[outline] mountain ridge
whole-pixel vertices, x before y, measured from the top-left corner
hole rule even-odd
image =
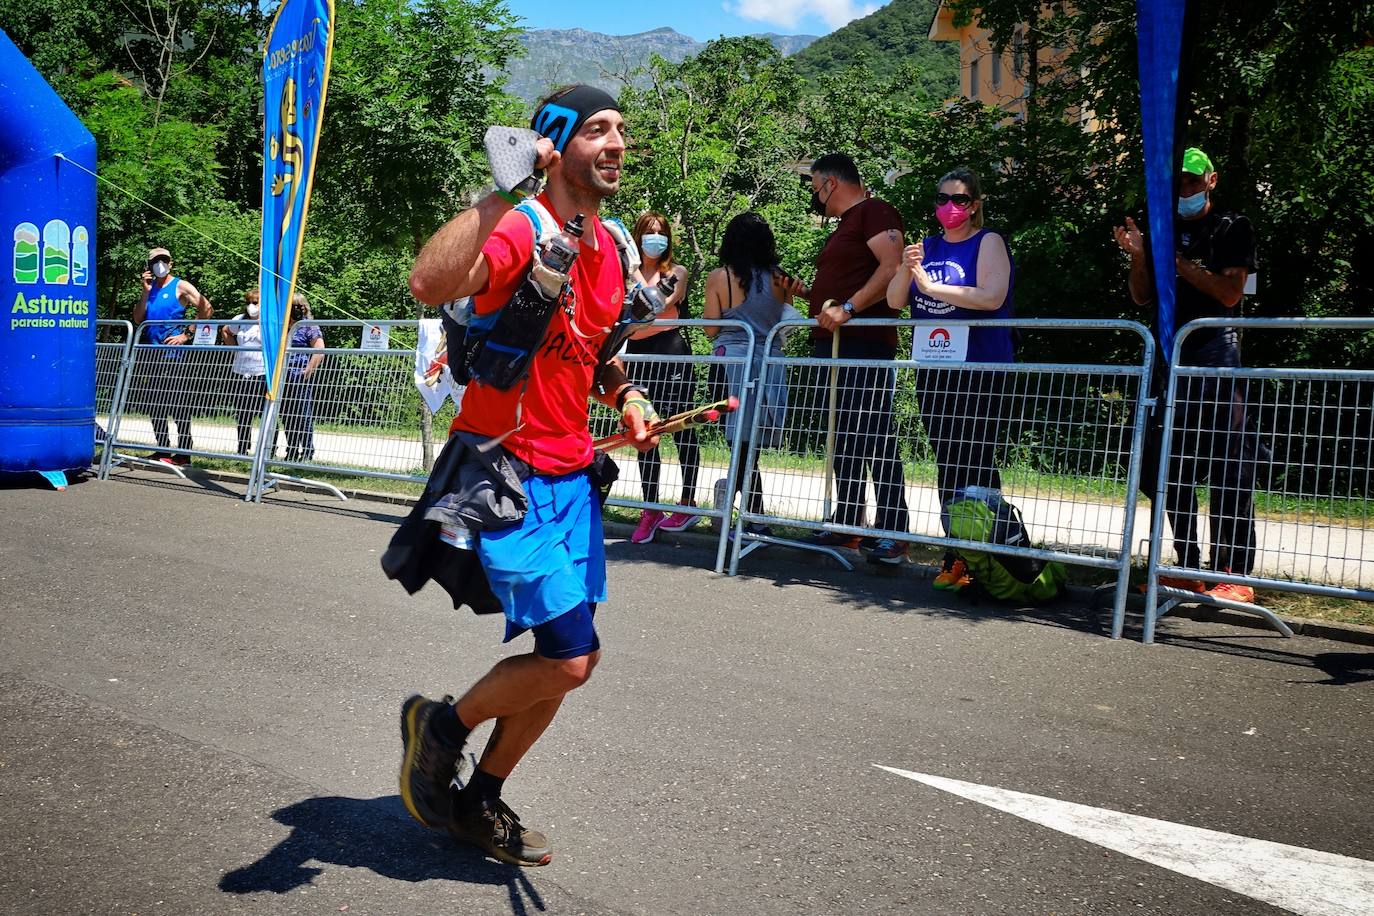
[[[618,36],[581,29],[530,29],[521,38],[526,50],[525,57],[510,61],[505,72],[507,91],[531,103],[559,85],[577,82],[590,83],[616,95],[622,85],[622,76],[647,63],[652,53],[676,62],[698,53],[707,45],[666,25],[642,32]],[[793,55],[819,39],[815,35],[784,35],[769,32],[751,36],[767,40],[785,56]],[[642,74],[632,82],[636,85],[648,85]]]

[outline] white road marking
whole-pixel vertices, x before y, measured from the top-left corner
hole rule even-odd
[[[1172,871],[1180,873],[1305,916],[1368,916],[1374,912],[1374,862],[1074,803],[874,764],[879,768]]]

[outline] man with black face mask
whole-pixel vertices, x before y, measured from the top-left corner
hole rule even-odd
[[[836,152],[816,159],[804,180],[811,186],[811,208],[818,214],[839,220],[817,259],[814,283],[809,291],[797,289],[793,293],[809,300],[809,314],[820,324],[811,333],[816,358],[832,357],[832,334],[839,334],[839,358],[849,360],[891,361],[896,357],[897,328],[855,325],[839,330],[854,318],[896,318],[901,313],[888,307],[885,288],[900,265],[904,242],[902,217],[893,206],[869,195],[852,158]],[[830,523],[858,527],[866,527],[865,477],[873,479],[877,509],[874,527],[896,533],[910,530],[902,467],[892,427],[895,371],[877,364],[871,368],[841,368],[838,372],[835,451],[836,507]],[[812,542],[824,546],[860,546],[871,562],[894,566],[905,560],[906,543],[891,537],[860,538],[826,529],[813,535]]]
[[[1165,508],[1174,537],[1179,564],[1190,569],[1203,568],[1197,528],[1197,486],[1210,487],[1211,563],[1213,570],[1244,575],[1253,568],[1255,545],[1253,491],[1258,440],[1254,430],[1247,431],[1245,383],[1227,379],[1183,378],[1178,385],[1171,461]],[[1175,332],[1194,318],[1239,316],[1247,279],[1257,266],[1253,228],[1245,215],[1220,211],[1211,200],[1218,175],[1209,157],[1197,147],[1184,151],[1175,224],[1176,271]],[[1210,328],[1185,337],[1179,361],[1188,366],[1240,367],[1240,339],[1232,328]],[[1155,301],[1149,245],[1129,216],[1124,227],[1115,228],[1115,239],[1130,259],[1129,287],[1133,300],[1141,306]],[[1140,486],[1152,496],[1158,475],[1161,428],[1158,417],[1149,430]],[[1209,591],[1209,595],[1253,604],[1254,589],[1222,582]],[[1198,579],[1165,579],[1161,583],[1195,592],[1207,590]]]

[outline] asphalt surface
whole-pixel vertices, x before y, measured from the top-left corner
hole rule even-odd
[[[1101,637],[1084,609],[1068,604],[1032,611],[970,605],[911,580],[757,555],[738,579],[713,576],[708,553],[684,546],[608,544],[612,598],[597,615],[606,658],[507,784],[507,800],[556,847],[552,866],[523,871],[494,864],[409,820],[396,794],[399,701],[411,691],[458,693],[502,654],[500,621],[451,610],[436,587],[410,598],[376,564],[402,508],[294,494],[247,506],[229,486],[146,471],[77,483],[63,493],[11,484],[0,497],[0,913],[74,913],[1057,913],[1255,914],[1280,910],[874,768],[880,764],[1366,859],[1374,859],[1374,654],[1340,644],[1171,619],[1156,647]]]

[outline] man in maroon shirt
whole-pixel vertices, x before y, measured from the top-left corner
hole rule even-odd
[[[815,160],[807,177],[812,190],[812,209],[824,217],[838,217],[838,224],[817,259],[815,278],[809,294],[809,315],[820,323],[811,333],[816,358],[832,357],[832,334],[839,333],[839,358],[846,360],[890,361],[895,358],[898,340],[896,327],[865,327],[863,322],[838,330],[856,318],[898,318],[901,314],[887,306],[886,287],[899,265],[904,244],[902,217],[894,207],[869,195],[852,158],[836,152]],[[902,466],[892,427],[895,371],[885,365],[839,369],[835,461],[837,501],[831,524],[864,527],[866,523],[865,477],[872,476],[877,506],[876,528],[897,533],[910,530]],[[906,544],[889,537],[859,539],[839,532],[819,531],[811,541],[828,546],[861,546],[870,562],[897,565],[905,558]]]

